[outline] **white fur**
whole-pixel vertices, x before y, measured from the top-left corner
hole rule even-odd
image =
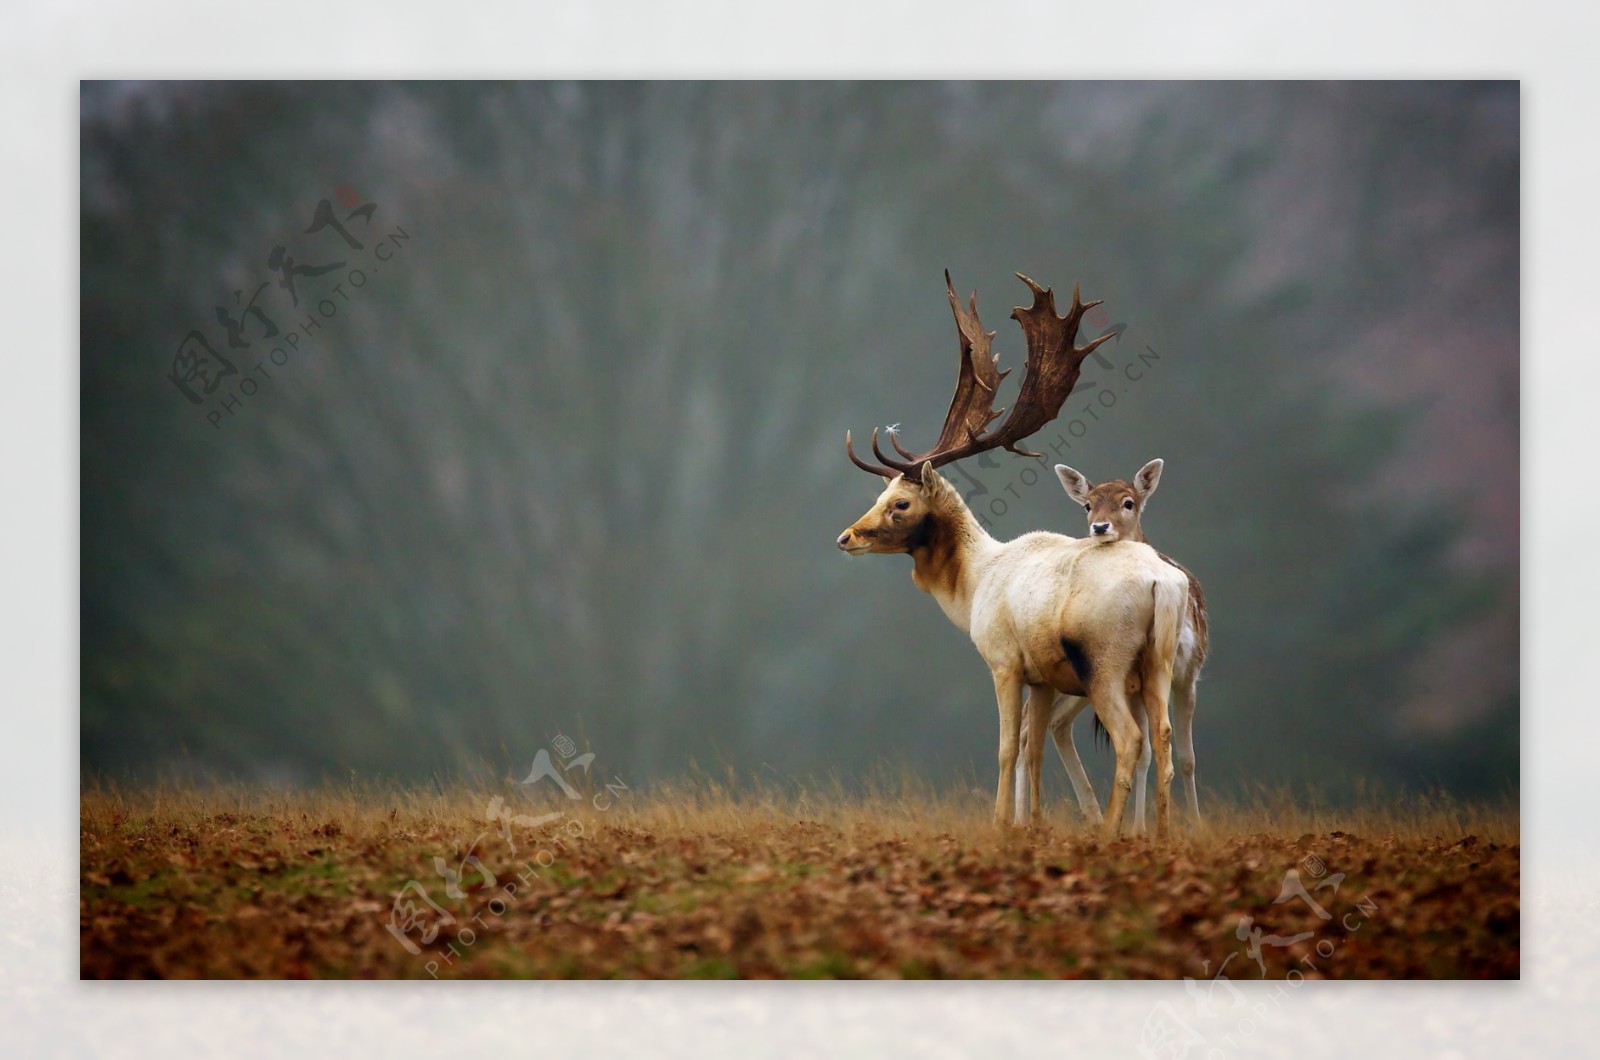
[[[1166,832],[1166,788],[1171,778],[1171,730],[1166,701],[1176,654],[1177,626],[1187,605],[1188,580],[1147,545],[1129,541],[1109,545],[1047,532],[1032,532],[1007,543],[995,540],[982,529],[953,489],[925,465],[920,488],[899,478],[892,480],[871,510],[839,539],[840,548],[853,552],[894,550],[879,543],[886,532],[914,525],[909,518],[932,512],[949,526],[953,578],[939,579],[936,569],[913,568],[915,584],[932,594],[951,621],[967,632],[992,672],[1000,718],[999,766],[995,818],[1001,824],[1013,821],[1019,772],[1025,772],[1034,816],[1039,815],[1039,766],[1043,739],[1059,689],[1079,685],[1062,645],[1064,636],[1083,646],[1093,664],[1088,684],[1096,711],[1117,751],[1116,779],[1104,824],[1110,834],[1119,830],[1144,741],[1138,715],[1147,715],[1156,732],[1163,786],[1158,792],[1158,829]],[[1037,737],[1027,758],[1020,757],[1024,714]],[[1132,704],[1127,689],[1130,678],[1139,678],[1143,690]],[[1089,801],[1094,801],[1080,766],[1074,776]],[[914,510],[897,517],[895,502],[912,499]],[[1144,673],[1134,671],[1142,658]]]

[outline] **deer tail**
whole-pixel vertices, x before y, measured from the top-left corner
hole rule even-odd
[[[1177,652],[1179,633],[1188,602],[1188,587],[1185,578],[1162,578],[1153,584],[1153,611],[1142,676],[1147,693],[1153,692],[1165,700],[1170,688]]]

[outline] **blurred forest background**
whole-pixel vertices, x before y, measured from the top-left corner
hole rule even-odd
[[[958,354],[941,272],[977,296],[1004,366],[1022,363],[1015,271],[1107,303],[1097,326],[1125,325],[1035,448],[1058,445],[1044,466],[1004,453],[951,473],[1001,538],[1044,527],[1082,535],[1083,519],[1046,470],[1059,459],[1101,481],[1167,459],[1145,530],[1205,581],[1214,638],[1196,726],[1202,790],[1229,793],[1261,781],[1339,801],[1365,786],[1515,798],[1518,780],[1519,93],[1516,84],[85,84],[82,90],[81,761],[84,778],[220,777],[282,784],[371,775],[417,781],[485,768],[517,779],[556,733],[589,743],[603,772],[643,785],[702,767],[778,782],[833,774],[850,786],[888,765],[942,783],[993,785],[996,718],[988,673],[968,641],[910,581],[906,557],[844,558],[832,543],[881,487],[845,460],[843,433],[901,421],[908,445],[928,445],[947,406]],[[280,245],[293,257],[294,298],[269,260]]]

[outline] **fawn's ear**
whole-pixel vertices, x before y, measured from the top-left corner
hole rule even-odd
[[[1055,465],[1054,470],[1068,496],[1075,502],[1079,504],[1088,504],[1088,495],[1093,486],[1083,474],[1066,465]]]
[[[1157,458],[1144,465],[1136,475],[1134,481],[1134,485],[1143,503],[1157,490],[1164,464],[1162,459]]]

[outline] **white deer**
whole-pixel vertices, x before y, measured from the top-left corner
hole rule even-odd
[[[925,453],[910,453],[889,435],[902,460],[886,457],[872,436],[873,465],[857,457],[847,433],[847,454],[860,468],[881,475],[887,484],[870,510],[839,536],[837,546],[850,554],[901,553],[912,555],[914,585],[933,596],[950,619],[969,634],[992,673],[1000,720],[995,823],[1004,826],[1013,820],[1026,689],[1028,752],[1023,761],[1034,822],[1039,819],[1043,741],[1057,695],[1087,696],[1111,738],[1117,755],[1116,779],[1103,825],[1108,836],[1119,831],[1143,741],[1130,694],[1137,692],[1158,762],[1157,834],[1168,834],[1172,762],[1167,700],[1188,593],[1188,580],[1146,545],[1127,541],[1114,548],[1047,532],[1033,532],[1006,543],[991,538],[936,467],[998,447],[1032,457],[1017,444],[1054,418],[1079,376],[1082,359],[1110,334],[1081,347],[1073,345],[1085,306],[1076,290],[1067,317],[1056,316],[1053,292],[1018,274],[1034,293],[1033,305],[1012,311],[1027,337],[1027,370],[1012,413],[991,433],[983,433],[1003,411],[991,408],[1002,374],[972,302],[964,311],[946,274],[947,288],[961,339],[961,366],[954,398],[938,442]]]
[[[1209,648],[1208,617],[1203,587],[1192,572],[1163,553],[1161,559],[1183,573],[1188,580],[1189,600],[1180,631],[1171,696],[1175,725],[1177,768],[1182,777],[1188,806],[1195,825],[1200,823],[1193,738],[1193,720],[1197,703],[1197,685]],[[1070,498],[1085,507],[1091,541],[1108,545],[1121,541],[1146,542],[1141,517],[1161,478],[1164,462],[1158,458],[1144,465],[1131,481],[1113,480],[1096,485],[1070,466],[1055,465],[1056,474]],[[1055,700],[1048,728],[1071,781],[1081,812],[1092,821],[1101,821],[1101,812],[1075,745],[1071,725],[1089,702],[1082,697],[1064,695]],[[1144,829],[1146,781],[1151,754],[1147,731],[1141,734],[1141,753],[1135,772],[1133,823],[1136,832]],[[1023,784],[1017,783],[1017,821],[1022,821],[1029,811]],[[1141,729],[1148,729],[1141,717]]]

